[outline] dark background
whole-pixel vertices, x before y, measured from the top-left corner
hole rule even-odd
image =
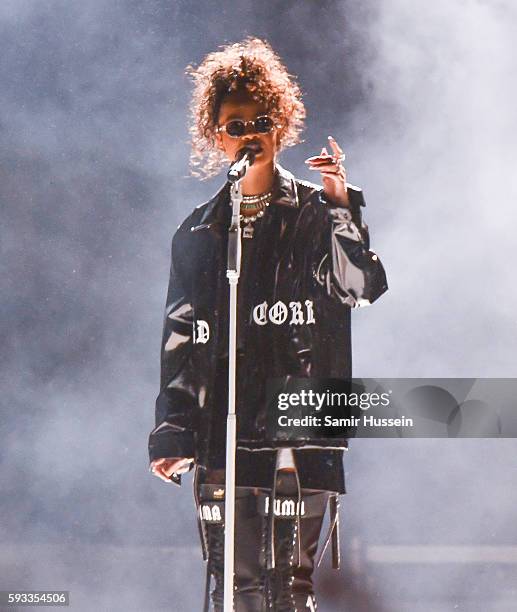
[[[353,313],[354,375],[374,377],[516,377],[515,258],[516,9],[509,1],[283,1],[253,2],[91,0],[4,0],[0,6],[0,170],[2,301],[0,492],[0,589],[69,589],[75,610],[197,610],[201,607],[204,566],[201,561],[189,476],[181,489],[152,477],[147,470],[147,436],[153,425],[159,370],[159,346],[169,264],[170,237],[182,219],[221,185],[222,176],[203,182],[189,177],[187,118],[190,88],[183,69],[220,45],[251,34],[267,38],[299,80],[309,115],[303,143],[281,155],[280,162],[300,177],[315,181],[302,162],[334,135],[346,151],[349,180],[364,187],[372,244],[387,269],[390,291],[372,307]],[[343,569],[337,574],[324,562],[317,579],[321,610],[511,610],[515,603],[515,569],[517,561],[515,440],[354,440],[346,459],[348,496],[341,498]]]

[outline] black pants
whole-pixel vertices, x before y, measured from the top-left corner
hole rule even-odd
[[[238,612],[278,612],[313,611],[317,610],[312,581],[315,557],[322,524],[330,493],[326,491],[301,489],[299,504],[295,474],[288,472],[279,472],[274,503],[273,538],[271,533],[270,498],[266,489],[236,487],[235,518],[234,608]],[[223,612],[224,576],[224,487],[216,484],[201,484],[198,491],[199,507],[208,554],[207,589],[212,578],[214,585],[211,595],[215,612]],[[273,549],[274,567],[267,559]]]

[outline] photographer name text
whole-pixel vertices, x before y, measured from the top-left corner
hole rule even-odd
[[[361,424],[366,427],[414,427],[413,419],[408,417],[402,416],[397,418],[377,417],[370,415],[363,415],[362,418],[356,417],[348,417],[338,418],[328,415],[321,417],[309,415],[300,418],[292,417],[283,414],[278,417],[278,425],[281,427],[339,427],[346,428],[357,427]]]

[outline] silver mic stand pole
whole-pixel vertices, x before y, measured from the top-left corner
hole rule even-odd
[[[228,389],[229,387],[226,446],[225,495],[225,529],[224,552],[224,612],[233,612],[234,580],[234,538],[235,516],[235,481],[236,435],[237,426],[235,406],[236,402],[237,331],[237,293],[241,262],[241,236],[240,209],[242,198],[241,180],[254,160],[251,152],[242,158],[240,171],[236,173],[228,172],[228,178],[231,184],[232,215],[228,238],[228,261],[227,276],[230,286],[229,323],[229,368]]]

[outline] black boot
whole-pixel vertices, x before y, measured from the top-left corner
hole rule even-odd
[[[266,612],[265,593],[266,571],[261,562],[261,551],[265,544],[265,534],[263,528],[263,517],[257,512],[256,489],[239,487],[236,489],[235,512],[234,594],[234,611],[239,612]],[[211,595],[214,612],[223,612],[224,602],[224,500],[220,494],[222,487],[213,485],[200,485],[200,512],[206,536],[208,557],[207,576],[207,591],[211,576],[214,586]]]
[[[298,499],[295,474],[284,473],[278,479],[276,499],[274,503],[274,567],[268,571],[267,590],[267,609],[276,612],[315,612],[317,608],[312,581],[314,562],[322,524],[329,496],[329,492],[307,491],[302,489],[299,504]],[[269,503],[265,496],[259,497],[259,507],[263,514],[269,515]]]
[[[223,612],[224,602],[224,527],[223,523],[209,523],[207,522],[205,526],[206,529],[207,543],[209,554],[208,559],[207,572],[208,580],[211,575],[214,583],[214,587],[211,594],[214,612]]]

